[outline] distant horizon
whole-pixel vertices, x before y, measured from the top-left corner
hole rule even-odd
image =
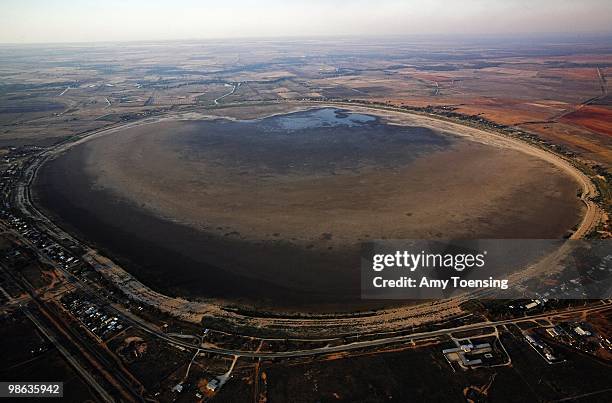
[[[612,38],[612,31],[586,32],[575,33],[559,32],[544,32],[513,34],[489,34],[485,33],[455,34],[446,33],[442,34],[320,34],[298,35],[223,37],[193,37],[162,39],[140,39],[75,41],[59,42],[0,42],[0,47],[40,46],[85,45],[92,45],[99,46],[115,44],[146,44],[223,42],[234,43],[254,41],[287,42],[332,39],[340,39],[353,40],[357,39],[370,40],[413,40],[417,41],[436,40],[449,40],[477,42],[505,42],[529,40],[552,41],[556,40],[579,41],[583,39],[607,39]]]
[[[171,3],[159,0],[107,0],[102,3],[91,0],[76,1],[60,0],[49,2],[38,0],[6,0],[0,3],[0,45],[190,41],[245,39],[257,39],[386,36],[528,36],[567,35],[571,36],[612,35],[612,2],[601,0],[572,1],[568,0],[513,0],[501,1],[463,0],[450,3],[440,0],[425,1],[407,0],[379,0],[375,2],[363,0],[296,0],[292,1],[270,0],[227,0],[223,3],[207,1],[177,0]]]

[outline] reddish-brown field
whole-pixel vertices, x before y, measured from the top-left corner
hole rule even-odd
[[[540,137],[551,142],[565,147],[575,152],[582,158],[589,160],[595,161],[607,167],[612,167],[612,138],[608,135],[597,133],[577,125],[565,123],[536,123],[519,126],[536,134]]]
[[[572,124],[576,124],[597,132],[612,136],[612,125],[609,123],[612,122],[612,109],[604,106],[585,106],[565,116],[561,120]]]
[[[572,80],[585,80],[587,81],[592,80],[597,81],[598,79],[597,69],[590,67],[588,68],[582,68],[560,69],[548,69],[544,72],[539,75],[542,77],[559,77]]]

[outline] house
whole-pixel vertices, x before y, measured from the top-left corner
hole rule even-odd
[[[214,392],[219,388],[220,384],[220,382],[218,378],[214,378],[210,381],[209,381],[206,387],[209,391]]]
[[[591,332],[583,329],[579,326],[578,326],[574,328],[574,332],[579,335],[582,336],[590,336],[591,334]]]

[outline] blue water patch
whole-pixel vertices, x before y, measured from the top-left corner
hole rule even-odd
[[[338,126],[353,127],[362,126],[366,124],[375,122],[379,119],[370,115],[349,112],[335,108],[323,108],[279,116],[275,116],[270,118],[264,119],[264,123],[283,130],[300,130],[327,127],[340,127]]]

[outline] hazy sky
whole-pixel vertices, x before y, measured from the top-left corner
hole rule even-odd
[[[188,39],[222,38],[229,37],[296,36],[374,34],[478,34],[611,32],[612,28],[612,0],[433,0],[427,1],[405,0],[230,0],[201,1],[189,0],[160,1],[156,0],[0,0],[0,42],[5,43]]]

